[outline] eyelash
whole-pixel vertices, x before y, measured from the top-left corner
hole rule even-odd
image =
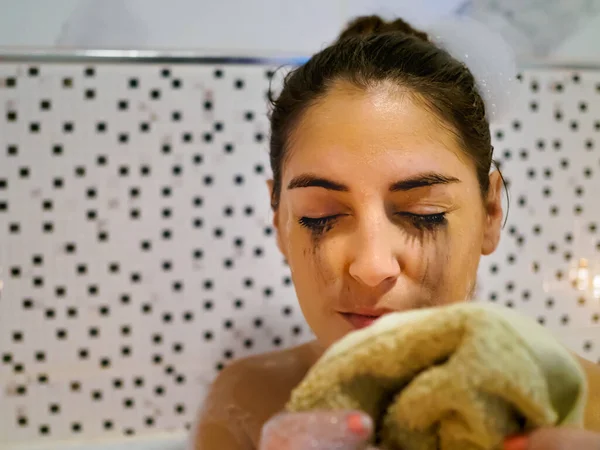
[[[421,215],[409,213],[399,213],[399,215],[410,219],[413,225],[419,230],[433,231],[438,227],[446,225],[447,223],[446,213],[441,213],[426,215]],[[329,226],[333,225],[334,221],[340,217],[340,215],[336,215],[332,216],[329,216],[317,218],[301,217],[298,221],[300,225],[314,232],[320,232],[325,230]]]
[[[325,216],[327,217],[313,218],[305,217],[301,217],[298,221],[301,226],[311,229],[319,229],[325,227],[340,216]]]

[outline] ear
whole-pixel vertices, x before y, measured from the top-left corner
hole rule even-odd
[[[280,216],[278,208],[272,208],[273,215],[272,224],[276,234],[276,239],[277,245],[280,251],[287,260],[287,255],[285,249],[283,245],[282,234],[280,231],[279,222]],[[267,186],[269,194],[269,202],[272,206],[272,201],[274,181],[270,178],[267,182]]]
[[[485,218],[483,239],[482,246],[482,255],[488,255],[495,251],[499,243],[502,225],[503,214],[502,203],[502,194],[503,180],[500,172],[497,170],[489,174],[490,186],[487,197],[485,201]]]

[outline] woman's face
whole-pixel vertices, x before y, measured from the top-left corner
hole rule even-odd
[[[474,165],[459,147],[455,137],[439,120],[407,95],[382,87],[366,92],[340,81],[319,104],[309,108],[291,136],[288,156],[283,165],[280,202],[274,217],[279,246],[289,265],[299,301],[305,317],[321,344],[328,346],[352,330],[368,325],[378,316],[390,312],[464,301],[473,293],[480,255],[491,253],[497,246],[502,220],[501,197],[501,179],[498,173],[492,173],[489,198],[482,199]]]

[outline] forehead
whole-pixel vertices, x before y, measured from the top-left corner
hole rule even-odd
[[[455,133],[426,107],[425,102],[409,92],[381,85],[365,91],[348,83],[337,83],[326,96],[306,111],[292,134],[284,172],[299,172],[320,167],[337,172],[352,170],[366,171],[371,167],[382,173],[388,170],[398,177],[400,171],[409,175],[415,171],[427,170],[463,172],[473,167],[468,157],[460,147]]]

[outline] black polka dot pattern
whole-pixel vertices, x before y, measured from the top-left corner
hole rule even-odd
[[[591,193],[600,188],[600,178],[594,175],[600,166],[600,158],[594,153],[600,129],[594,111],[600,112],[591,100],[600,94],[594,87],[600,78],[592,72],[573,73],[546,71],[531,71],[520,74],[524,89],[530,91],[514,115],[519,118],[493,126],[494,146],[505,178],[510,179],[510,210],[500,246],[496,252],[483,260],[480,270],[479,299],[518,309],[554,331],[573,349],[589,359],[600,361],[600,355],[589,341],[597,342],[600,331],[598,325],[600,289],[600,245],[596,249],[598,208]],[[583,279],[577,278],[578,268],[587,267],[579,272]]]
[[[0,301],[0,341],[9,343],[0,349],[0,375],[7,380],[8,406],[0,411],[0,434],[12,440],[91,437],[118,432],[126,436],[192,423],[203,393],[218,371],[234,358],[270,350],[275,346],[292,345],[311,337],[298,312],[284,316],[279,306],[295,302],[291,282],[275,282],[290,277],[275,248],[274,235],[263,231],[270,226],[269,204],[265,189],[268,171],[266,104],[263,95],[269,81],[265,67],[137,66],[96,65],[55,67],[2,64],[0,68],[0,96],[8,105],[2,118],[3,158],[10,163],[0,165],[0,240],[8,245],[11,263],[0,267],[2,295],[15,300],[9,320]],[[81,407],[94,412],[81,416]]]

